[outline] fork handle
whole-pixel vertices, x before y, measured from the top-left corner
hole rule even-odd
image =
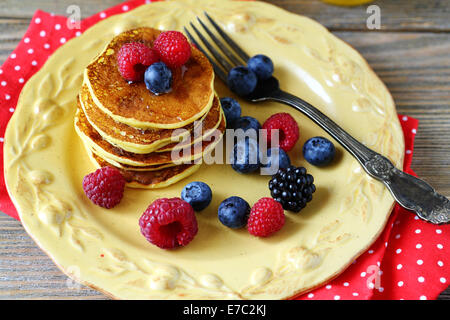
[[[415,212],[422,219],[435,224],[450,223],[450,201],[445,197],[439,194],[426,182],[404,172],[396,168],[389,159],[370,149],[355,139],[338,125],[315,107],[303,100],[289,93],[279,90],[271,94],[270,99],[290,106],[306,115],[328,133],[338,142],[351,154],[355,157],[367,173],[374,178],[384,183],[394,198],[402,207]]]

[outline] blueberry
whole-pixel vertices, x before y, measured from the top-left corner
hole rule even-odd
[[[221,99],[220,98],[221,105],[225,115],[227,124],[227,127],[232,128],[235,121],[240,118],[241,114],[241,107],[239,103],[239,102],[232,98],[226,97]]]
[[[291,163],[289,156],[287,154],[283,149],[277,147],[275,148],[271,148],[267,150],[266,158],[265,160],[265,164],[262,164],[262,167],[267,169],[267,173],[271,175],[272,175],[277,172],[279,168],[283,168],[286,169],[290,167]]]
[[[172,84],[172,73],[170,69],[162,62],[157,62],[148,67],[145,72],[144,79],[147,89],[157,95],[170,92]]]
[[[228,198],[221,203],[218,209],[218,217],[221,223],[226,226],[230,228],[236,229],[244,227],[247,223],[249,215],[251,209],[249,205],[246,201],[239,197],[235,196]]]
[[[262,127],[258,120],[252,117],[248,116],[238,118],[234,123],[233,128],[235,130],[239,129],[243,129],[244,132],[250,129],[252,129],[256,130],[256,134],[258,135],[259,130],[263,128]]]
[[[194,211],[200,211],[206,208],[210,203],[212,199],[212,192],[210,188],[206,183],[196,181],[188,184],[184,187],[181,194],[181,198],[187,202],[193,207]]]
[[[264,55],[260,54],[249,59],[247,64],[248,68],[254,72],[259,80],[265,80],[269,79],[272,75],[274,71],[274,66],[272,60],[268,57]]]
[[[229,73],[228,76],[228,85],[229,89],[238,95],[243,96],[248,95],[253,92],[256,87],[258,79],[255,73],[246,67],[241,66],[233,68]]]
[[[334,158],[336,150],[332,142],[327,139],[323,137],[315,137],[310,139],[304,144],[303,149],[303,153],[304,157],[310,164],[318,166],[324,166],[330,163]]]
[[[260,161],[261,159],[259,147],[257,140],[246,137],[243,139],[238,139],[237,143],[234,146],[233,151],[230,155],[230,161],[233,169],[240,173],[248,173],[253,172],[260,168]]]

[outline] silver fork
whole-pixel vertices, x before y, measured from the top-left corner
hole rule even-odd
[[[435,224],[450,223],[450,201],[444,196],[439,194],[427,183],[396,168],[390,160],[359,142],[333,121],[313,106],[300,98],[281,90],[277,79],[273,77],[265,81],[259,81],[256,89],[249,95],[241,98],[251,102],[276,101],[290,106],[306,115],[328,133],[350,153],[354,156],[369,175],[384,183],[395,199],[402,207],[415,212],[422,219]],[[212,26],[212,30],[197,16],[198,22],[207,35],[203,35],[194,24],[190,23],[192,29],[204,45],[203,47],[192,35],[187,28],[183,29],[192,42],[207,56],[219,78],[226,83],[229,71],[234,67],[246,64],[250,57],[236,42],[232,40],[218,24],[205,12],[205,16]],[[212,40],[216,47],[206,38],[208,37]]]

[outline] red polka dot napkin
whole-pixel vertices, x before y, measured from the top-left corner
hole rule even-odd
[[[414,214],[396,206],[384,231],[377,241],[342,274],[328,284],[309,293],[295,298],[300,300],[323,299],[434,299],[450,284],[450,225],[437,226],[419,220]],[[74,25],[69,23],[67,17],[54,15],[41,11],[36,12],[25,35],[17,47],[11,54],[0,69],[0,144],[3,145],[5,129],[8,122],[15,109],[16,103],[23,85],[45,62],[56,49],[72,38],[81,35],[83,31],[99,21],[112,15],[124,12],[151,1],[133,0],[116,6],[81,21],[78,29],[69,28]],[[410,168],[413,151],[413,144],[419,121],[405,116],[399,116],[404,131],[406,146],[404,167],[407,172],[414,174]],[[17,219],[18,215],[7,193],[4,180],[0,179],[0,210]],[[3,147],[0,147],[0,155],[3,160]],[[0,164],[3,174],[3,161]]]

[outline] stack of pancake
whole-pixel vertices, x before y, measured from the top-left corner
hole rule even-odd
[[[221,139],[226,126],[225,119],[217,96],[214,91],[214,72],[207,58],[196,48],[192,46],[192,57],[183,67],[173,70],[173,82],[171,92],[163,95],[155,95],[147,89],[144,82],[129,83],[120,74],[117,64],[117,54],[122,45],[129,42],[142,42],[150,47],[161,31],[150,28],[140,28],[125,32],[115,37],[85,70],[83,84],[78,97],[78,106],[75,118],[75,128],[95,165],[99,167],[110,166],[120,169],[129,186],[144,188],[159,188],[168,186],[194,173],[200,166],[198,162],[205,154],[211,152]]]

